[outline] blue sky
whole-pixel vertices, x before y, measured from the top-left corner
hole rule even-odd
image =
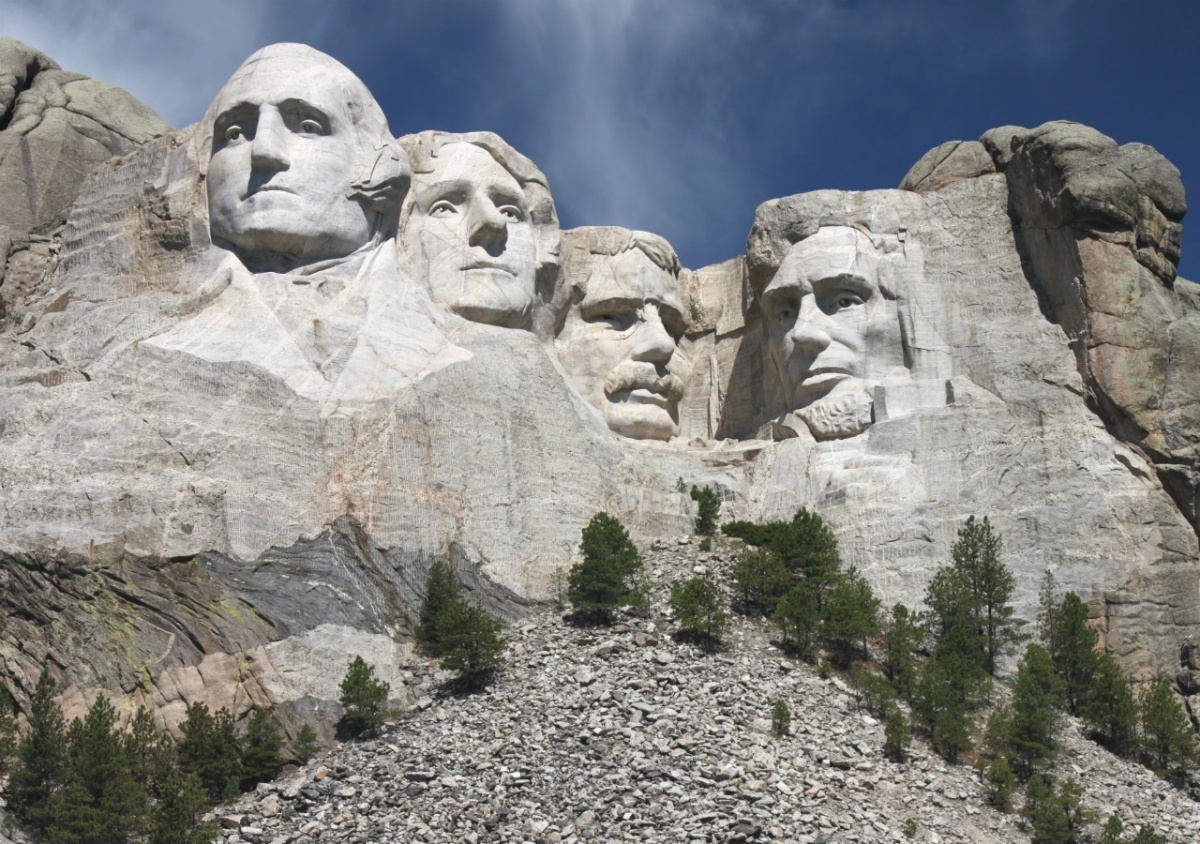
[[[1119,141],[1150,143],[1175,163],[1188,186],[1200,183],[1200,4],[1189,0],[723,0],[432,0],[380,2],[176,0],[0,0],[0,34],[30,43],[71,69],[127,88],[177,127],[196,121],[230,73],[256,48],[277,41],[303,41],[338,58],[362,78],[380,101],[396,135],[424,129],[496,131],[537,162],[549,177],[563,225],[614,224],[660,232],[674,243],[686,266],[701,267],[740,254],[759,202],[824,187],[857,190],[894,187],[923,152],[947,140],[974,139],[993,126],[1070,119],[1091,125]],[[1200,255],[1185,224],[1182,276],[1200,280]]]

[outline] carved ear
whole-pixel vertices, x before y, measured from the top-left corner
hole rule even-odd
[[[353,178],[348,193],[350,197],[361,198],[371,211],[384,215],[397,212],[411,184],[412,170],[408,156],[397,140],[386,138],[366,160],[366,164]]]

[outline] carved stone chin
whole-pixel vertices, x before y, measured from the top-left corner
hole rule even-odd
[[[842,439],[856,436],[864,431],[873,423],[873,401],[870,393],[863,389],[857,389],[843,394],[829,396],[797,411],[795,415],[802,419],[817,440]]]

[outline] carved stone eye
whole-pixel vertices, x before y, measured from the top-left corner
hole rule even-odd
[[[501,215],[515,222],[520,222],[523,218],[520,208],[514,205],[508,204],[499,207],[499,211]]]
[[[311,119],[304,119],[299,125],[299,129],[302,134],[323,134],[324,128],[318,121]]]
[[[834,303],[835,310],[840,310],[864,304],[863,296],[853,293],[844,292],[837,297]]]
[[[223,140],[227,142],[239,140],[244,137],[244,132],[242,127],[237,124],[233,124],[225,129],[223,136]]]
[[[428,213],[433,217],[447,217],[457,213],[457,209],[454,204],[447,200],[439,200],[432,204]]]

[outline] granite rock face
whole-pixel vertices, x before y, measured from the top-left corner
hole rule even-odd
[[[203,121],[95,166],[52,242],[54,262],[0,288],[14,312],[0,340],[0,575],[6,578],[0,644],[7,685],[24,700],[44,663],[56,665],[76,711],[100,688],[153,705],[169,725],[195,700],[240,711],[269,702],[298,717],[330,709],[345,662],[359,652],[388,680],[409,653],[414,611],[433,560],[451,560],[471,596],[505,619],[520,618],[574,559],[582,527],[600,509],[620,517],[639,543],[689,530],[695,506],[683,489],[711,484],[723,497],[722,518],[786,519],[801,505],[823,514],[844,552],[888,602],[916,604],[968,515],[987,515],[1003,536],[1021,615],[1031,617],[1044,569],[1089,602],[1108,645],[1138,671],[1178,669],[1180,643],[1200,636],[1200,556],[1185,493],[1195,473],[1195,385],[1186,379],[1199,342],[1191,283],[1173,277],[1184,200],[1172,167],[1146,147],[1118,147],[1083,127],[995,130],[978,143],[948,145],[923,158],[900,190],[812,193],[763,203],[753,220],[745,256],[689,271],[659,236],[609,227],[560,232],[547,178],[529,160],[490,133],[392,135],[369,92],[340,63],[300,45],[275,45],[251,57],[218,95]],[[1160,365],[1158,394],[1131,373]]]

